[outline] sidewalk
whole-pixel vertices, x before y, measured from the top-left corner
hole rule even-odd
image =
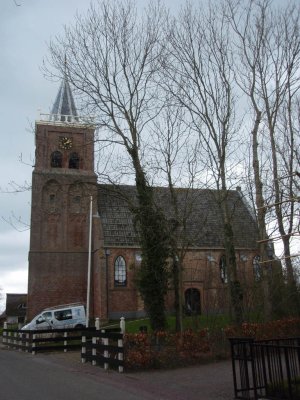
[[[133,393],[142,392],[145,399],[178,400],[234,400],[232,369],[230,360],[209,363],[201,365],[190,367],[168,370],[158,370],[143,372],[125,373],[121,374],[117,372],[107,372],[98,366],[92,366],[90,363],[82,364],[78,353],[56,353],[47,355],[37,355],[40,356],[49,357],[59,363],[63,363],[67,368],[74,368],[79,372],[87,374],[96,379],[104,380]]]
[[[120,389],[125,392],[125,400],[126,398],[126,393],[136,395],[142,400],[234,400],[232,369],[230,360],[209,363],[190,367],[167,370],[156,370],[144,372],[120,373],[113,371],[104,371],[100,366],[93,366],[89,363],[82,364],[79,352],[57,353],[39,353],[33,357],[42,364],[44,363],[53,365],[53,367],[68,371],[74,374],[74,378],[83,376],[96,382]],[[7,349],[0,341],[0,346],[1,350]]]

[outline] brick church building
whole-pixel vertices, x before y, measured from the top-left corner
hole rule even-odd
[[[103,319],[124,317],[137,317],[145,315],[143,302],[135,286],[136,271],[140,268],[141,254],[138,238],[134,229],[132,216],[126,198],[135,201],[135,186],[114,186],[98,184],[94,168],[94,126],[87,123],[78,116],[69,84],[63,80],[51,113],[40,117],[35,126],[36,161],[32,178],[31,232],[30,241],[27,316],[28,320],[46,307],[75,302],[87,303],[87,287],[90,280],[90,316]],[[186,219],[186,230],[189,244],[183,262],[183,273],[182,294],[186,308],[198,313],[214,312],[226,307],[227,279],[221,218],[213,190],[198,190],[176,189],[181,209],[189,208],[190,212]],[[257,234],[255,220],[244,201],[239,190],[229,192],[229,201],[231,208],[239,276],[242,281],[250,283],[259,278],[260,271],[256,240]],[[155,195],[166,212],[170,212],[169,190],[165,188],[155,188]],[[173,307],[172,282],[166,300],[167,308],[171,311]],[[186,208],[187,198],[191,206]]]

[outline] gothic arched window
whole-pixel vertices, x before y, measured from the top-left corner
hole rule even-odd
[[[125,260],[122,256],[118,256],[115,261],[114,266],[114,278],[115,286],[126,286],[126,264]]]
[[[62,168],[62,153],[58,151],[56,151],[51,154],[51,167],[56,168]]]
[[[253,269],[254,277],[255,281],[260,281],[262,277],[262,267],[260,263],[260,257],[261,256],[257,255],[253,258]]]
[[[69,160],[69,168],[72,169],[79,169],[79,163],[80,159],[78,153],[74,152],[75,153],[71,153]]]
[[[226,262],[226,258],[224,254],[220,259],[219,265],[220,269],[220,276],[221,280],[223,283],[227,283],[228,282],[227,269]]]

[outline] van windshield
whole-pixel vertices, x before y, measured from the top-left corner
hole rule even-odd
[[[47,323],[49,319],[50,320],[52,316],[51,312],[46,312],[42,313],[38,318],[37,317],[36,324],[40,324],[47,321]]]

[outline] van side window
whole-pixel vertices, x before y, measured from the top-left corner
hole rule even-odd
[[[59,321],[70,319],[72,319],[72,310],[70,309],[64,309],[66,310],[55,311],[54,314],[55,318]]]

